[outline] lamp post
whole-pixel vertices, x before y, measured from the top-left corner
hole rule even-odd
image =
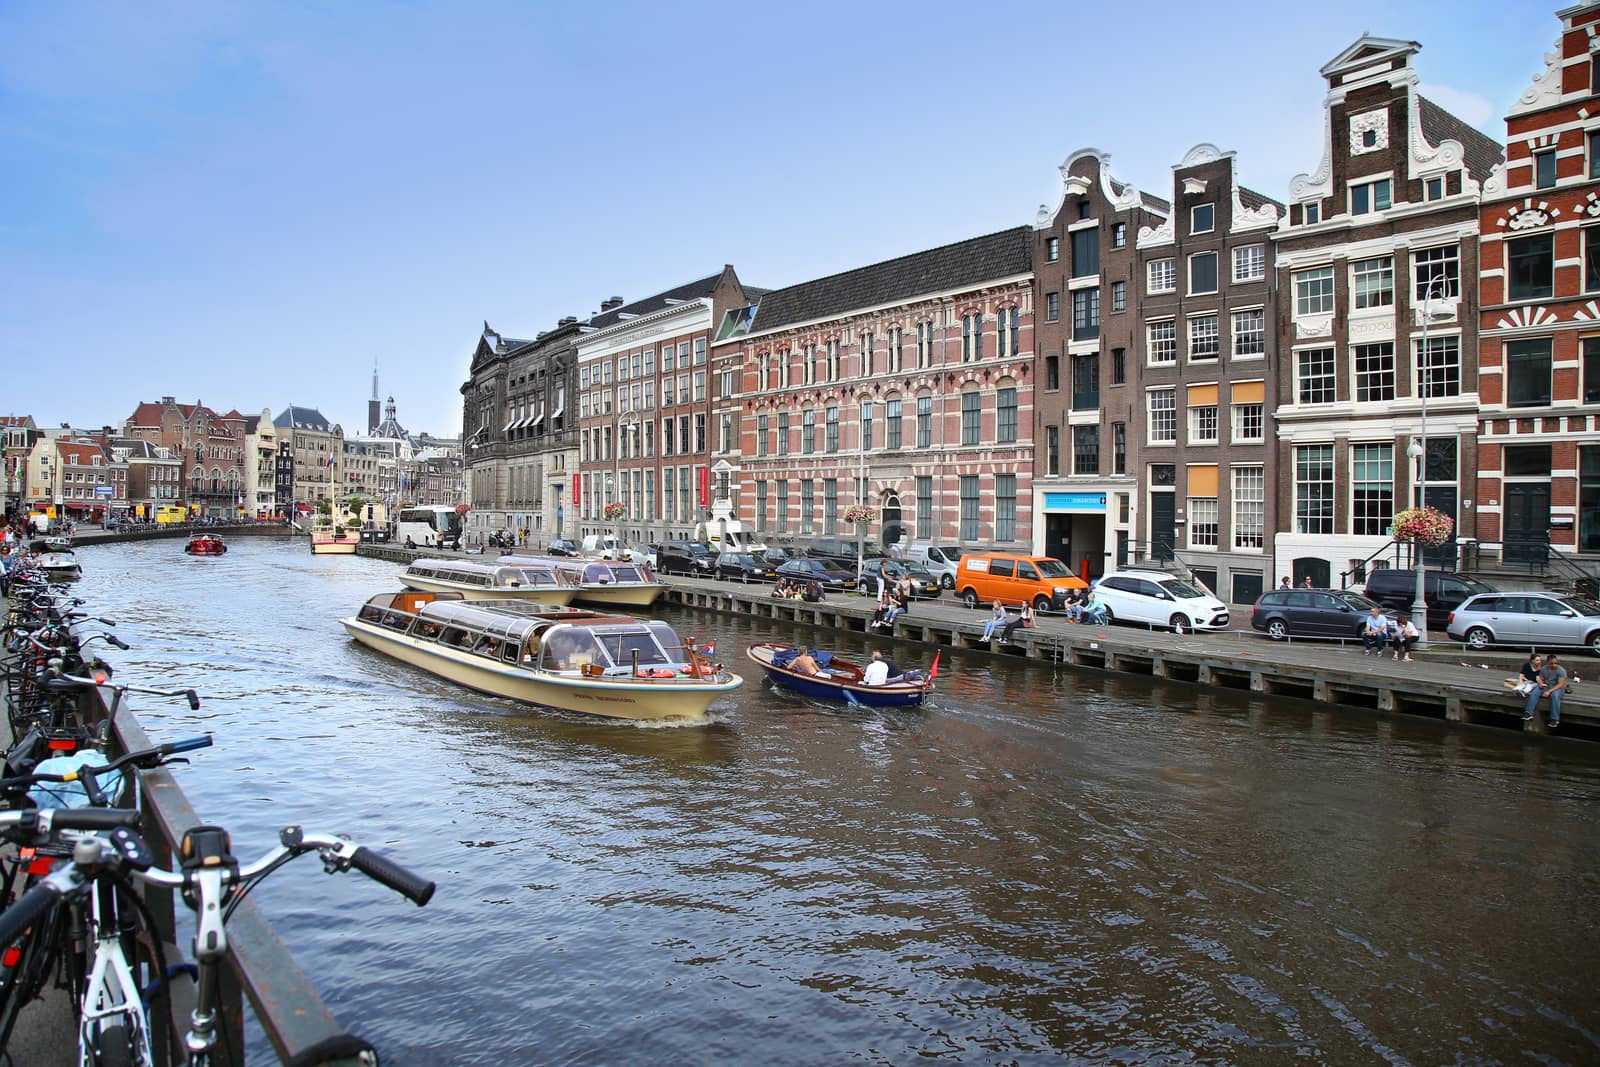
[[[868,427],[873,405],[872,400],[862,400],[858,415],[858,442],[859,448],[857,490],[857,504],[868,505],[867,492],[866,457],[870,442],[867,436]],[[864,587],[865,579],[865,568],[864,545],[866,527],[864,523],[857,523],[858,557],[858,582]]]
[[[1412,440],[1407,449],[1407,455],[1417,461],[1418,508],[1427,508],[1427,401],[1429,389],[1428,372],[1429,351],[1428,336],[1430,322],[1433,316],[1433,299],[1449,286],[1446,277],[1439,276],[1431,279],[1424,293],[1422,308],[1422,339],[1417,378],[1420,403],[1420,435]],[[1416,581],[1411,616],[1416,623],[1419,635],[1416,647],[1421,650],[1428,647],[1428,620],[1425,593],[1425,546],[1419,541],[1415,544],[1416,560]]]

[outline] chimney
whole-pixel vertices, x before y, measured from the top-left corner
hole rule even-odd
[[[558,327],[563,327],[574,324],[577,322],[576,316],[568,316],[559,320]]]
[[[607,312],[621,306],[625,302],[622,296],[612,296],[602,303],[600,309],[602,313]]]
[[[175,401],[173,396],[163,396],[160,402],[164,405],[172,405]]]

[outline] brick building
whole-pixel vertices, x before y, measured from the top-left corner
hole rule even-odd
[[[157,402],[142,402],[124,424],[123,434],[165,448],[184,463],[184,498],[178,502],[187,505],[194,515],[235,517],[243,506],[243,492],[246,480],[246,417],[233,409],[222,415],[202,404],[179,404],[170,395]]]

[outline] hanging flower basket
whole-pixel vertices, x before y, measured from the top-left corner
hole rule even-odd
[[[1403,510],[1394,516],[1392,535],[1397,540],[1413,542],[1429,546],[1442,545],[1450,539],[1455,524],[1451,517],[1431,506]]]
[[[626,505],[621,502],[613,501],[604,505],[603,514],[606,519],[615,520],[622,518],[626,512]]]
[[[844,522],[855,525],[870,525],[877,520],[877,510],[869,505],[857,503],[850,506],[843,512]]]

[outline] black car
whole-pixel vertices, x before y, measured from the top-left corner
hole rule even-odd
[[[1450,613],[1470,596],[1498,591],[1476,579],[1449,571],[1424,569],[1425,598],[1428,629],[1444,629],[1448,626]],[[1369,572],[1364,591],[1367,598],[1378,603],[1387,610],[1409,613],[1414,603],[1417,580],[1416,570],[1385,568]]]
[[[775,568],[792,559],[800,558],[804,555],[798,550],[783,546],[769,546],[760,557],[768,564]]]
[[[817,538],[805,547],[804,555],[809,558],[819,559],[840,564],[853,573],[856,569],[858,561],[865,561],[869,566],[886,557],[881,546],[871,541],[858,542],[848,538]]]
[[[1323,589],[1278,589],[1264,594],[1256,601],[1251,620],[1252,627],[1275,640],[1282,640],[1289,637],[1359,639],[1371,609],[1378,604],[1366,597],[1349,590]]]
[[[786,578],[803,582],[815,580],[826,590],[839,591],[856,589],[858,583],[852,571],[819,559],[803,558],[787,561],[778,567],[776,573],[778,580]]]
[[[575,557],[579,555],[578,547],[574,542],[564,539],[558,539],[550,542],[547,546],[546,551],[550,556],[561,557]]]
[[[706,577],[713,576],[717,555],[703,542],[692,540],[669,540],[661,543],[656,550],[656,569],[662,573]]]
[[[777,568],[763,559],[750,554],[738,553],[723,553],[717,556],[712,576],[719,579],[730,579],[744,582],[759,581],[775,581],[777,577]]]

